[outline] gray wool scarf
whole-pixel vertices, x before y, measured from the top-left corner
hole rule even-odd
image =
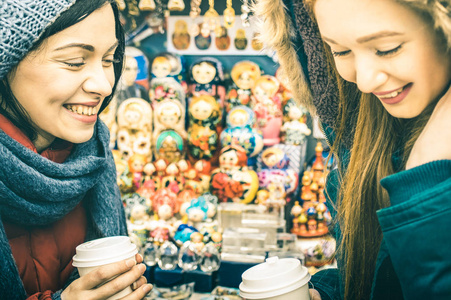
[[[59,220],[76,207],[84,199],[89,219],[86,240],[108,236],[127,234],[124,214],[116,179],[116,170],[109,146],[109,134],[108,129],[100,120],[96,125],[93,137],[87,142],[75,145],[64,163],[55,163],[25,147],[0,130],[0,279],[0,299],[26,299],[26,293],[13,258],[2,220],[31,227],[51,224]]]

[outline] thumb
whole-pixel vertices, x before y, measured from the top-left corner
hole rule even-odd
[[[310,297],[311,300],[321,300],[321,297],[318,291],[314,289],[309,289],[309,293]]]

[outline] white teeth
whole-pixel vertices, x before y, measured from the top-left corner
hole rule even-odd
[[[404,88],[401,88],[397,90],[388,94],[382,95],[384,96],[380,95],[379,98],[382,99],[386,99],[393,98],[397,96],[402,92]]]
[[[97,114],[98,110],[97,107],[86,106],[82,105],[66,105],[66,108],[71,111],[78,114],[82,115],[86,115],[89,116]]]

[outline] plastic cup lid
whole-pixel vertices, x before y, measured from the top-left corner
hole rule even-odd
[[[102,238],[83,243],[76,247],[76,255],[73,256],[73,266],[78,267],[93,267],[113,263],[133,257],[138,252],[135,244],[133,244],[128,236],[115,236],[111,237]]]
[[[245,271],[242,275],[242,281],[239,287],[241,297],[248,299],[258,299],[278,296],[290,292],[307,284],[311,277],[306,267],[302,266],[299,260],[294,258],[286,258],[280,259],[277,257],[270,257],[263,263],[257,265]]]

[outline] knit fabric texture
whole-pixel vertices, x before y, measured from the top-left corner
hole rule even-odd
[[[2,262],[0,266],[0,299],[26,299],[26,294],[11,252],[4,228],[2,220],[34,227],[44,225],[49,225],[62,218],[83,200],[87,211],[88,219],[88,227],[86,240],[108,236],[121,235],[127,235],[124,211],[116,179],[116,170],[109,144],[109,130],[102,122],[98,121],[92,138],[87,142],[75,145],[71,153],[64,163],[59,164],[51,161],[23,146],[0,130],[0,197],[0,255]]]
[[[77,1],[75,0],[2,0],[0,3],[0,79],[3,79],[6,74],[16,65],[20,62],[22,58],[26,55],[48,26],[54,22],[60,15],[63,12],[69,8]]]

